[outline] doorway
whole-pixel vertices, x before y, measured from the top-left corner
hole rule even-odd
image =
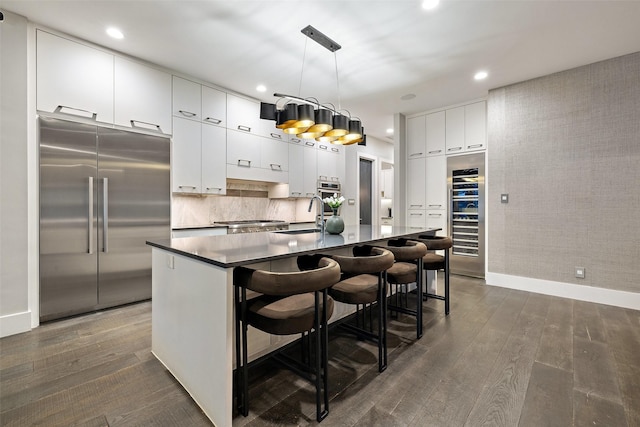
[[[360,158],[359,163],[359,193],[360,225],[372,225],[372,183],[373,161],[364,158]]]

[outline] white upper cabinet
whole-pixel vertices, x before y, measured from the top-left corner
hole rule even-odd
[[[244,132],[228,130],[227,135],[227,164],[249,169],[250,168],[257,168],[261,167],[260,157],[261,147],[260,149],[261,138],[252,135]]]
[[[36,32],[37,42],[37,62],[36,66],[37,94],[37,109],[42,111],[53,112],[60,107],[62,112],[91,118],[95,113],[95,119],[100,122],[113,123],[114,97],[114,56],[103,51],[39,30]]]
[[[173,104],[172,113],[174,116],[196,120],[202,120],[202,114],[201,109],[202,101],[201,96],[202,90],[200,84],[176,76],[172,76],[173,85],[172,89],[173,99]]]
[[[130,127],[135,127],[156,130],[168,134],[172,134],[171,105],[171,75],[167,73],[145,65],[115,56],[115,73],[114,77],[115,83],[114,100],[115,124]]]
[[[202,193],[202,171],[201,173],[202,164],[201,160],[202,156],[201,146],[202,134],[201,124],[197,122],[181,118],[175,117],[173,121],[172,154],[171,164],[172,174],[172,190],[177,193],[198,194]]]
[[[482,101],[477,103],[471,104],[465,106],[465,149],[469,151],[486,149],[486,102]]]
[[[226,193],[226,129],[222,127],[201,123],[202,132],[201,149],[201,181],[203,194],[216,194],[221,195]]]
[[[447,110],[446,111],[446,154],[453,154],[463,152],[465,148],[465,108],[463,106]]]
[[[426,158],[416,158],[407,161],[407,209],[417,209],[422,210],[426,209],[426,201],[425,197],[426,191]]]
[[[227,128],[236,131],[254,134],[255,135],[259,134],[259,127],[264,125],[259,117],[260,112],[259,103],[236,96],[231,94],[227,94]]]
[[[304,166],[303,189],[303,197],[311,197],[317,193],[318,169],[318,160],[316,146],[318,142],[304,141]]]
[[[336,181],[340,181],[338,166],[339,160],[339,151],[333,151],[331,144],[322,143],[318,143],[317,156],[317,179]]]
[[[426,153],[426,117],[424,115],[407,119],[407,158],[409,159],[425,157]]]
[[[304,145],[300,143],[288,143],[289,169],[289,197],[304,197],[304,175],[305,171],[304,162]]]
[[[446,114],[444,110],[436,113],[426,115],[426,156],[437,156],[445,154],[446,140],[446,123],[445,118]]]
[[[289,171],[289,162],[288,158],[289,150],[289,145],[288,143],[266,138],[262,138],[260,144],[261,154],[260,152],[261,164],[261,168],[268,169],[275,171]]]
[[[202,121],[211,124],[218,126],[225,127],[227,126],[227,94],[219,90],[208,87],[203,85],[201,89],[202,107]]]

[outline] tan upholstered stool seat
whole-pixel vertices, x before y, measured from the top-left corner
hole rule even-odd
[[[424,269],[431,270],[437,270],[445,268],[445,260],[444,256],[439,255],[435,253],[427,253],[423,258]]]
[[[349,304],[367,304],[375,302],[378,296],[378,277],[373,275],[365,274],[361,274],[341,281],[335,285],[329,290],[329,294],[337,300]]]
[[[313,293],[305,293],[282,298],[264,295],[248,301],[248,323],[254,325],[260,325],[260,329],[271,334],[280,335],[286,335],[298,333],[301,331],[310,330],[315,327],[314,320],[315,299]],[[331,317],[334,307],[334,303],[332,298],[328,297],[327,302],[327,318]]]
[[[388,280],[390,283],[399,284],[403,284],[412,283],[416,281],[416,276],[417,268],[416,264],[414,264],[403,262],[396,262],[392,267],[387,270]]]

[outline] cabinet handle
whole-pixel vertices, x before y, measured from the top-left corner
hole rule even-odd
[[[331,151],[338,153],[339,151],[340,150],[334,147],[333,148],[332,146]]]
[[[273,170],[278,171],[282,171],[282,166],[279,164],[275,164],[271,163],[270,166],[272,171]]]
[[[439,204],[430,204],[427,206],[432,207],[440,207],[443,205]]]
[[[315,145],[315,143],[307,141],[306,143],[305,141],[305,145],[312,147],[316,146]]]
[[[307,197],[311,197],[315,195],[315,193],[307,192],[306,195]]]
[[[282,139],[282,135],[280,134],[274,133],[270,133],[270,136],[273,138],[278,139]]]
[[[413,153],[409,155],[409,157],[420,156],[424,154],[421,152],[417,153]]]
[[[206,187],[206,190],[209,191],[215,190],[220,191],[223,189],[219,187]]]
[[[183,189],[184,187],[184,189],[189,188],[196,189],[197,187],[195,186],[182,185],[178,186],[179,189]]]
[[[185,116],[190,117],[194,117],[198,114],[189,111],[183,110],[178,110],[179,113]]]
[[[319,178],[320,181],[328,181],[328,177],[326,176],[320,175]]]
[[[93,189],[93,177],[89,177],[88,188],[88,254],[93,254],[93,213],[94,215],[93,206],[94,206],[93,199],[94,190]]]
[[[296,138],[291,138],[290,141],[296,143],[300,143],[301,141],[300,139]]]
[[[239,159],[238,159],[237,163],[239,167],[251,167],[251,160]]]
[[[410,213],[410,216],[421,216],[424,214],[420,213]]]
[[[223,120],[211,117],[206,117],[204,120],[208,122],[211,122],[215,124],[220,124],[222,121]]]
[[[429,151],[428,154],[433,154],[442,152],[442,150],[432,150],[434,151]]]
[[[303,193],[299,192],[291,192],[292,197],[294,195],[300,195]]]
[[[140,127],[144,129],[150,130],[154,130],[153,128],[159,132],[161,133],[162,131],[159,125],[157,124],[142,121],[136,120],[130,120],[131,126],[135,128],[136,127]],[[135,125],[137,124],[141,124],[145,126],[143,126]]]
[[[420,204],[411,204],[410,207],[421,207],[424,205]]]
[[[326,150],[328,149],[328,147],[324,145],[319,145],[319,149]]]
[[[238,130],[246,132],[251,132],[251,127],[242,125],[238,125],[237,128]]]
[[[96,121],[97,119],[97,113],[82,109],[67,106],[59,105],[58,106],[54,111],[54,113],[58,113],[74,115],[86,118],[90,118],[92,120]],[[91,115],[91,117],[88,117],[84,115],[74,114],[62,111],[63,108],[79,112],[87,113]]]
[[[483,144],[479,143],[481,144],[476,144],[468,146],[466,147],[469,148],[479,148],[483,146]]]
[[[451,147],[453,148],[448,148],[447,151],[457,151],[462,150],[462,147]]]
[[[429,216],[432,217],[440,217],[443,215],[441,214],[436,214],[430,213]]]
[[[339,182],[339,177],[332,176],[331,179],[331,181]]]

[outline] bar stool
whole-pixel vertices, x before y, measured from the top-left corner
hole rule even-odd
[[[294,334],[314,331],[315,339],[315,366],[294,359],[278,352],[270,355],[290,369],[315,385],[317,421],[321,421],[329,414],[327,369],[328,349],[327,320],[333,312],[334,303],[326,290],[340,280],[340,268],[337,262],[327,258],[317,258],[314,265],[310,265],[307,259],[297,262],[303,271],[285,272],[271,272],[242,267],[235,267],[233,279],[235,291],[236,318],[236,402],[239,413],[248,416],[248,367],[247,334],[248,325],[273,335],[289,335]],[[258,297],[247,300],[247,289],[261,293]]]
[[[390,299],[396,303],[387,305],[390,312],[399,312],[416,317],[416,331],[417,339],[421,338],[423,331],[422,310],[423,294],[422,290],[423,258],[427,253],[427,248],[424,243],[415,240],[399,239],[389,240],[385,248],[392,252],[395,258],[395,263],[387,270],[388,282],[391,286],[395,285],[395,298]],[[417,296],[415,309],[409,308],[408,298],[409,284],[416,283]]]
[[[450,310],[450,295],[449,291],[450,281],[449,254],[452,243],[452,238],[444,236],[432,236],[420,235],[419,240],[425,244],[429,252],[423,258],[423,265],[425,270],[435,270],[433,271],[443,270],[445,282],[444,289],[444,296],[432,293],[429,293],[426,288],[424,295],[426,301],[429,297],[445,301],[445,315],[448,315]],[[444,256],[435,253],[436,250],[444,250]]]
[[[331,258],[338,262],[343,273],[342,280],[330,288],[329,293],[335,300],[343,303],[356,305],[356,326],[344,321],[340,326],[354,333],[359,337],[363,337],[378,344],[378,351],[379,372],[383,372],[387,366],[387,352],[386,297],[387,293],[386,270],[392,266],[394,262],[393,254],[385,249],[366,245],[354,247],[352,256],[331,255]],[[377,302],[378,312],[377,333],[373,333],[372,305]],[[369,328],[365,330],[366,324],[365,311],[369,305]],[[359,309],[362,304],[362,311]]]

